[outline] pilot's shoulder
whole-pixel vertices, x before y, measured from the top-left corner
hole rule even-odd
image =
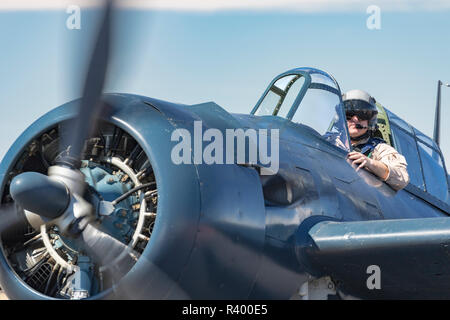
[[[377,144],[374,150],[375,151],[381,155],[394,154],[398,154],[398,151],[387,143],[380,143],[378,144]]]
[[[378,143],[375,148],[376,149],[381,152],[381,151],[392,152],[397,152],[397,150],[385,142],[381,142],[383,143]]]
[[[379,159],[384,158],[401,162],[406,164],[406,160],[403,155],[402,155],[394,148],[388,144],[386,143],[380,143],[375,147],[374,152],[374,158],[378,158]]]

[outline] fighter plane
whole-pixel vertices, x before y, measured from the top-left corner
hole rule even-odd
[[[1,240],[0,263],[0,285],[10,299],[123,299],[393,299],[450,298],[450,219],[449,176],[438,144],[379,103],[378,135],[407,158],[410,184],[398,192],[366,170],[356,171],[346,158],[351,146],[346,125],[340,87],[329,73],[313,68],[295,68],[275,77],[249,114],[231,114],[213,102],[196,105],[183,105],[142,96],[120,93],[102,94],[107,65],[111,5],[108,5],[90,65],[82,98],[62,105],[39,118],[15,141],[0,164],[0,228]],[[279,141],[279,166],[272,172],[262,161],[244,161],[232,163],[174,163],[172,132],[181,128],[193,136],[200,120],[202,130],[215,129],[225,134],[227,129],[253,129],[266,134],[269,148]],[[337,146],[325,138],[327,133],[337,133],[344,144]],[[279,140],[271,139],[277,133]]]

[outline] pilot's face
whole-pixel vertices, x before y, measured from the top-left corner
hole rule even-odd
[[[347,119],[347,123],[350,137],[355,138],[360,136],[364,134],[368,131],[368,120],[363,120],[359,119],[357,115],[353,115],[353,116]],[[356,128],[357,123],[366,128],[364,128],[360,129]]]

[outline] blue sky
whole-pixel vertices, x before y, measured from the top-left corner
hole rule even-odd
[[[214,101],[230,112],[249,113],[269,82],[278,74],[295,67],[310,66],[328,71],[337,79],[343,91],[358,88],[368,91],[381,103],[428,135],[432,136],[437,79],[450,83],[450,10],[448,6],[431,10],[424,8],[396,10],[381,2],[381,30],[369,30],[366,25],[368,15],[364,7],[358,8],[308,11],[302,10],[254,10],[250,8],[227,10],[122,10],[117,15],[112,62],[106,91],[135,93],[171,101],[190,104]],[[66,26],[67,12],[62,8],[47,10],[0,10],[0,38],[2,45],[0,52],[0,159],[24,129],[44,113],[80,95],[83,66],[88,56],[98,16],[95,9],[81,9],[81,30],[68,30]],[[450,167],[450,127],[446,124],[450,118],[450,87],[442,89],[442,117],[441,146]]]

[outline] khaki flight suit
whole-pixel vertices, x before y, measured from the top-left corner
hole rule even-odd
[[[379,161],[386,165],[389,171],[389,173],[385,181],[387,183],[394,189],[398,191],[402,189],[408,185],[409,181],[409,175],[407,171],[407,163],[405,157],[398,153],[394,148],[389,145],[385,143],[379,143],[374,149],[370,157],[371,159]]]

